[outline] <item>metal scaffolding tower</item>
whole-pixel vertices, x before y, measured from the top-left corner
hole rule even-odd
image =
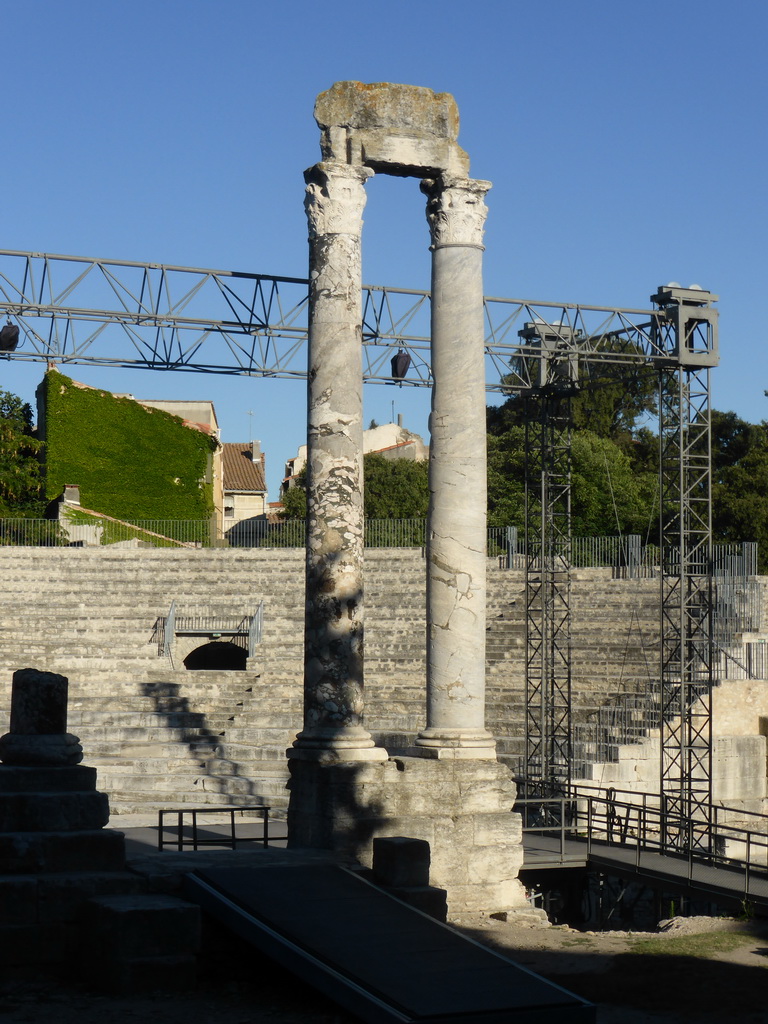
[[[666,315],[657,321],[657,329],[667,336],[663,342],[676,358],[672,365],[659,369],[659,400],[661,579],[661,738],[660,795],[669,820],[663,845],[674,848],[709,849],[712,808],[712,733],[711,710],[713,633],[712,610],[711,442],[710,369],[718,360],[717,313],[710,305],[717,297],[697,290],[666,287],[651,298]]]
[[[574,331],[560,324],[557,331],[537,322],[527,324],[519,333],[528,350],[536,350],[532,387],[525,399],[525,450],[526,482],[525,496],[526,718],[526,773],[529,794],[560,795],[569,793],[572,761],[571,720],[571,398],[578,385],[578,360],[574,353]]]

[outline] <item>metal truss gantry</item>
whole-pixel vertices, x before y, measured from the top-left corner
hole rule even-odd
[[[651,297],[658,311],[649,324],[655,344],[637,358],[656,367],[659,379],[661,648],[660,665],[661,732],[660,793],[668,824],[664,840],[666,847],[703,849],[710,841],[712,750],[711,725],[712,643],[710,368],[718,363],[717,313],[711,306],[717,297],[701,290],[666,285]],[[579,388],[609,369],[583,350],[570,325],[532,322],[519,332],[522,342],[535,347],[537,360],[527,393],[526,436],[526,633],[526,772],[530,794],[567,795],[571,785],[570,479],[569,398]],[[606,334],[596,344],[602,354],[614,341]]]
[[[487,391],[531,396],[528,451],[527,724],[529,765],[542,789],[567,792],[570,782],[570,455],[566,392],[651,365],[659,372],[661,524],[662,543],[661,688],[663,705],[661,795],[671,813],[702,825],[693,841],[700,845],[711,790],[711,503],[709,369],[718,363],[716,297],[701,289],[670,285],[659,289],[649,310],[485,297]],[[20,331],[19,347],[0,356],[10,360],[286,378],[306,377],[307,279],[113,260],[0,250],[0,313]],[[363,290],[364,379],[375,383],[430,387],[429,292],[367,286]],[[407,378],[396,375],[394,360],[398,352],[410,356]],[[669,843],[690,842],[677,835]]]
[[[306,377],[308,283],[307,279],[0,249],[0,314],[20,328],[20,344],[10,357],[20,361],[43,361],[64,364],[302,379]],[[527,322],[548,326],[554,336],[567,333],[583,375],[592,376],[598,366],[632,365],[665,357],[667,340],[653,329],[658,312],[651,310],[485,297],[487,390],[504,394],[526,390],[536,383],[541,352],[536,344],[517,337]],[[401,348],[412,360],[403,386],[431,386],[429,292],[366,285],[363,290],[364,377],[368,381],[393,384],[392,355]]]

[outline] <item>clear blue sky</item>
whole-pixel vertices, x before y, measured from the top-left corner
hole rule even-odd
[[[460,142],[470,155],[472,175],[492,180],[486,236],[485,291],[494,295],[644,308],[659,283],[698,283],[720,295],[722,364],[714,376],[714,404],[755,422],[768,416],[765,302],[766,284],[766,144],[768,6],[761,0],[581,0],[409,2],[210,0],[2,0],[4,122],[2,168],[2,247],[304,277],[307,260],[302,171],[319,158],[313,98],[337,80],[406,82],[454,94],[461,114]],[[275,499],[284,461],[304,439],[305,395],[302,383],[70,367],[69,373],[84,382],[146,398],[211,398],[227,441],[260,438],[266,451],[270,497]],[[380,177],[369,184],[364,236],[366,282],[425,289],[429,282],[428,236],[417,182]],[[367,387],[365,416],[383,422],[400,411],[407,426],[425,433],[428,397],[424,390]],[[3,363],[0,386],[30,399],[44,366]]]

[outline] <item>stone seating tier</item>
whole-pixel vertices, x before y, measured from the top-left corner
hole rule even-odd
[[[113,814],[150,811],[179,804],[239,802],[257,792],[277,808],[287,806],[285,751],[302,725],[304,558],[302,550],[39,549],[0,548],[0,563],[6,598],[0,620],[3,639],[0,698],[5,707],[12,670],[29,665],[66,674],[70,681],[70,721],[109,796]],[[377,740],[394,749],[405,748],[424,725],[425,563],[421,550],[367,549],[366,554],[366,724]],[[652,642],[656,631],[658,584],[654,581],[615,581],[605,572],[577,573],[572,587],[575,709],[586,714],[620,687],[639,688],[647,675],[646,654],[637,636]],[[524,717],[524,574],[499,568],[497,559],[488,559],[487,678],[488,721],[504,757],[521,754]],[[263,640],[247,672],[186,671],[159,656],[154,626],[175,599],[182,615],[186,607],[200,614],[240,614],[264,601]],[[629,621],[640,623],[633,635]]]

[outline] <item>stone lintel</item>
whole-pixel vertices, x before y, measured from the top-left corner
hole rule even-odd
[[[349,81],[336,83],[316,98],[315,119],[321,130],[321,151],[323,160],[365,166],[376,172],[399,176],[433,177],[444,171],[466,177],[469,172],[469,158],[457,143],[459,120],[457,104],[449,93],[436,93],[427,88],[393,83],[364,83]]]

